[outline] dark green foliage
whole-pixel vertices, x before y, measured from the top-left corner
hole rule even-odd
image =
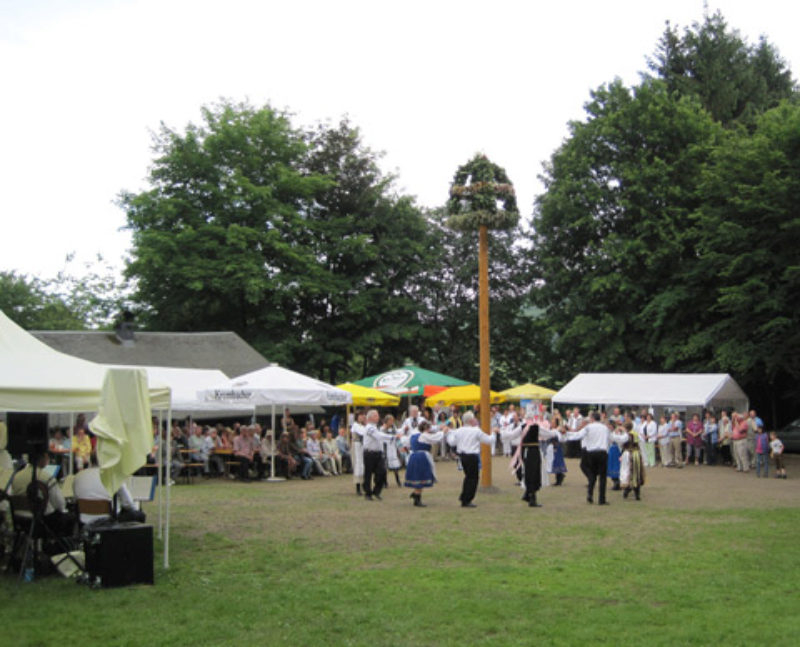
[[[68,303],[60,296],[47,291],[45,281],[12,272],[2,271],[0,275],[0,310],[23,328],[31,330],[79,330],[85,328],[85,322],[81,319],[80,314],[72,311]]]
[[[670,91],[682,96],[696,96],[715,119],[725,125],[740,123],[751,125],[759,114],[792,95],[794,87],[790,71],[773,46],[762,38],[756,46],[748,44],[736,30],[730,31],[721,13],[717,12],[700,23],[694,23],[691,29],[685,29],[682,36],[668,23],[654,56],[649,62],[650,68],[658,78],[664,79]]]

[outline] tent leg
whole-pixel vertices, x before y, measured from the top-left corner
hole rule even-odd
[[[275,455],[276,451],[275,430],[276,419],[275,414],[275,405],[272,403],[271,410],[271,430],[270,430],[272,441],[272,451],[270,459],[271,466],[270,467],[270,476],[268,479],[269,482],[278,482],[286,480],[282,477],[275,477]]]

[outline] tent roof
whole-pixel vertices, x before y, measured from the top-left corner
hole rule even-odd
[[[424,395],[428,396],[442,390],[433,387],[465,386],[470,383],[463,380],[415,366],[409,365],[356,381],[355,384],[377,389],[398,395]]]
[[[211,387],[198,391],[198,398],[231,403],[248,403],[252,406],[265,405],[301,405],[338,406],[352,403],[352,395],[348,392],[321,381],[276,365],[271,365],[256,371],[234,378]]]
[[[99,404],[107,367],[59,352],[37,339],[0,312],[0,410],[52,412],[65,411],[97,411]],[[152,408],[165,409],[169,406],[169,389],[166,385],[150,384],[149,389]]]
[[[234,332],[135,332],[132,342],[122,343],[112,331],[36,331],[31,334],[58,351],[97,363],[132,366],[189,368],[222,370],[226,377],[245,374],[268,365],[268,361]]]
[[[574,378],[551,398],[554,403],[596,404],[609,405],[652,405],[684,407],[695,406],[729,406],[740,408],[748,408],[748,397],[729,374],[665,374],[581,373]]]

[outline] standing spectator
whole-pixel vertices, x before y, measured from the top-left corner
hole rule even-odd
[[[763,427],[758,427],[755,438],[756,471],[757,477],[761,477],[761,471],[762,465],[764,470],[764,477],[768,479],[768,474],[770,447],[770,443],[768,435],[763,429]]]
[[[671,451],[669,433],[670,429],[670,425],[667,421],[666,416],[661,415],[659,419],[659,424],[657,434],[661,464],[664,468],[670,466]]]
[[[732,431],[733,449],[736,467],[736,471],[748,473],[750,463],[749,459],[747,434],[748,430],[748,419],[735,411],[732,418]]]
[[[706,460],[708,465],[715,465],[716,461],[716,448],[719,441],[718,425],[716,418],[717,417],[710,413],[704,426],[703,437],[705,446]]]
[[[747,433],[749,461],[750,461],[749,465],[751,469],[755,468],[756,455],[755,450],[755,438],[759,429],[763,429],[763,421],[757,415],[755,410],[750,410],[747,420]]]
[[[772,431],[770,435],[771,440],[770,445],[771,455],[775,460],[776,478],[786,479],[787,478],[783,460],[783,456],[784,446],[781,440],[777,436],[776,432]]]
[[[686,424],[686,433],[687,451],[685,463],[687,466],[692,458],[694,458],[694,464],[698,467],[701,463],[701,451],[703,447],[703,441],[702,437],[703,431],[703,425],[698,414],[693,414],[692,419]]]
[[[682,438],[683,424],[677,412],[673,412],[670,419],[669,428],[670,449],[671,457],[670,464],[679,468],[683,468],[682,445]]]
[[[719,424],[719,443],[722,460],[723,465],[734,465],[734,459],[732,449],[732,424],[730,419],[726,410],[723,410],[720,417]]]
[[[642,432],[644,443],[644,462],[646,467],[654,467],[656,464],[656,453],[655,448],[658,437],[658,425],[655,420],[652,413],[648,412],[645,415],[642,427]]]

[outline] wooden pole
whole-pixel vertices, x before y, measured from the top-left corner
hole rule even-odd
[[[481,225],[479,231],[479,307],[480,381],[481,396],[480,405],[480,425],[482,430],[487,433],[491,433],[490,412],[490,366],[489,306],[488,257],[488,229],[486,225]],[[482,467],[481,480],[481,487],[492,487],[492,475],[491,448],[487,445],[481,444],[481,463]]]

